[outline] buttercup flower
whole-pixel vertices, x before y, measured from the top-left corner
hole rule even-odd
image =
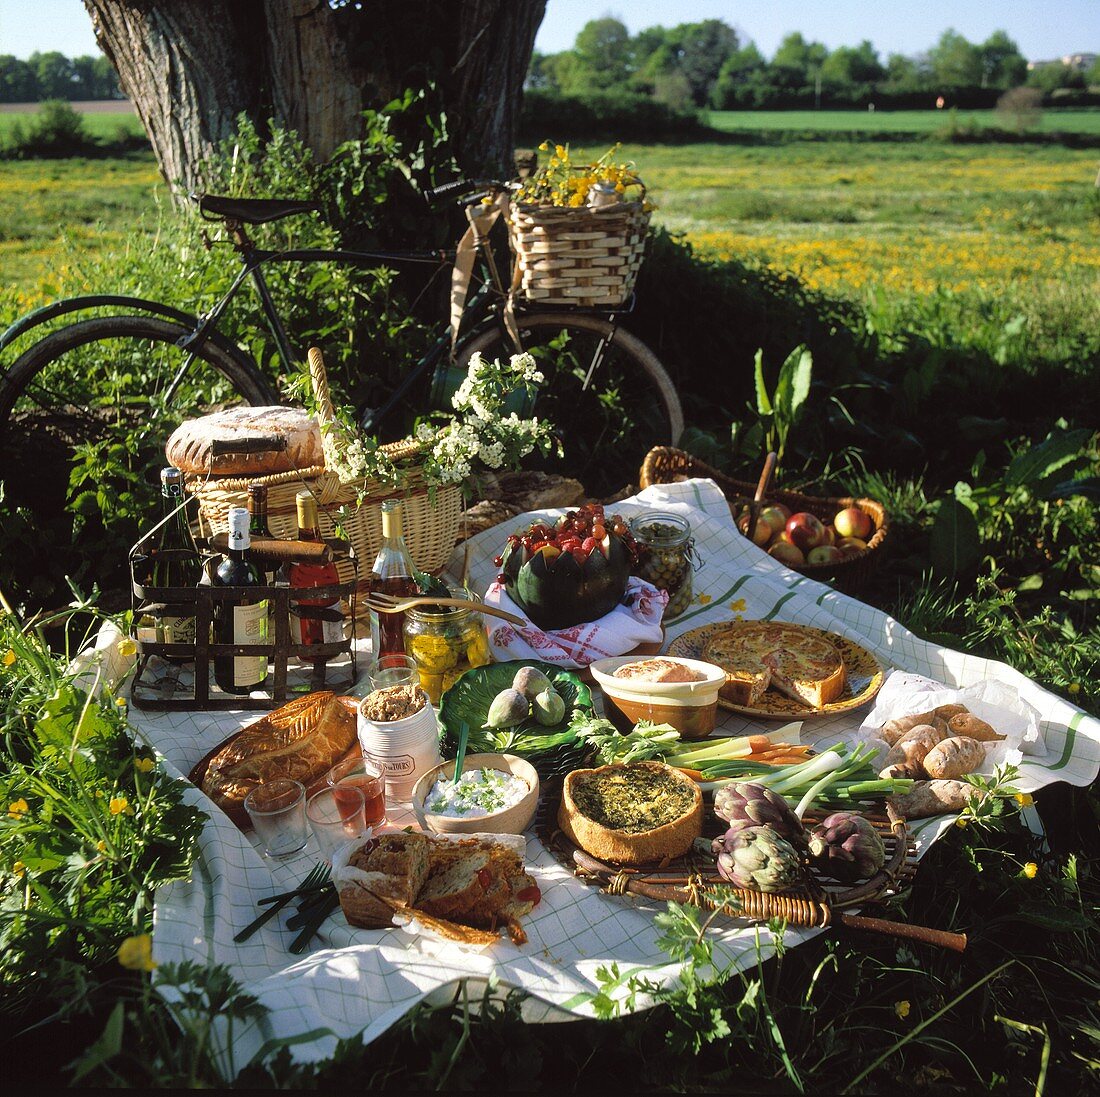
[[[3,666],[8,667],[12,666],[16,662],[17,658],[16,654],[13,649],[9,648],[5,653],[2,660]]]
[[[1022,869],[1022,875],[1029,879],[1034,879],[1039,870],[1037,864],[1033,862],[1027,862]]]
[[[29,811],[29,804],[25,799],[21,798],[9,804],[7,813],[10,818],[16,819],[20,818]]]
[[[1028,793],[1017,793],[1015,796],[1016,801],[1021,808],[1026,808],[1034,805],[1034,799],[1032,795]]]
[[[151,938],[150,934],[141,934],[130,937],[123,941],[118,950],[118,961],[124,967],[131,970],[146,971],[152,971],[156,966],[152,959]]]
[[[107,849],[107,845],[105,841],[101,839],[96,844],[96,848],[99,853],[106,853]]]
[[[910,1012],[910,1002],[907,1000],[896,1001],[894,1005],[894,1012],[899,1019],[903,1019],[907,1018]]]
[[[745,598],[740,598],[730,602],[730,609],[734,612],[745,612],[747,605]]]
[[[702,605],[708,605],[712,600],[712,596],[705,593],[700,593],[695,600]]]
[[[148,773],[154,768],[155,764],[154,760],[150,758],[138,758],[135,762],[135,768],[142,773]]]
[[[121,813],[126,812],[129,805],[127,798],[122,795],[117,797],[112,797],[109,803],[109,810],[112,815],[117,815]]]
[[[964,815],[959,817],[956,821],[956,826],[961,828],[965,828],[969,823],[969,819]]]
[[[137,653],[137,647],[136,642],[132,639],[127,637],[120,640],[117,647],[118,654],[123,657],[130,657]]]
[[[25,863],[19,860],[13,864],[12,869],[13,874],[18,878],[21,878],[25,875],[26,869]]]

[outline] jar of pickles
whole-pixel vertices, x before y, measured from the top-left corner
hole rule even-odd
[[[486,627],[479,611],[460,607],[421,605],[405,610],[404,636],[405,650],[416,662],[421,686],[434,706],[439,704],[443,693],[468,669],[488,664],[491,660]],[[476,601],[478,596],[460,592],[461,597]]]
[[[669,594],[669,601],[664,613],[664,618],[673,618],[684,612],[691,603],[693,595],[693,570],[697,559],[689,522],[684,518],[673,513],[657,512],[638,516],[630,520],[630,530],[639,546],[640,556],[635,572],[637,576]]]

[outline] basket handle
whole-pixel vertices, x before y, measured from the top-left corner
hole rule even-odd
[[[336,415],[332,400],[322,353],[320,349],[314,346],[308,349],[307,356],[319,423],[323,426],[336,424]]]

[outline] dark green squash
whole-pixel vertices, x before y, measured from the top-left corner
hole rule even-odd
[[[605,538],[606,552],[600,548],[593,549],[583,563],[579,563],[569,551],[555,553],[543,548],[531,554],[522,544],[510,544],[503,555],[502,570],[508,595],[541,630],[559,630],[603,617],[622,601],[631,567],[630,554],[619,537],[610,531]]]

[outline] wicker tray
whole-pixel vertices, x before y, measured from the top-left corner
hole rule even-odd
[[[915,853],[905,820],[893,813],[864,812],[884,840],[887,860],[882,870],[867,881],[848,887],[813,869],[807,885],[798,891],[766,893],[733,887],[719,877],[713,858],[692,852],[666,864],[627,868],[598,860],[574,845],[559,829],[556,822],[561,783],[543,792],[536,821],[536,833],[558,862],[585,883],[658,913],[666,902],[689,903],[707,910],[719,910],[724,917],[757,922],[780,918],[795,926],[824,928],[834,924],[874,931],[961,951],[966,945],[965,935],[847,913],[851,908],[886,899],[905,889],[916,870]],[[708,794],[703,836],[709,839],[722,833],[726,825],[713,814],[711,799]],[[804,820],[809,828],[825,817],[825,812],[808,812]],[[716,889],[721,889],[722,900],[731,895],[734,905],[720,904]]]
[[[439,571],[448,561],[457,538],[462,510],[462,496],[458,484],[429,489],[417,461],[421,449],[416,442],[398,442],[381,447],[404,471],[404,484],[400,489],[373,479],[347,483],[321,466],[263,476],[222,477],[192,474],[185,477],[185,487],[199,502],[199,534],[207,538],[228,528],[228,509],[233,506],[247,506],[249,484],[260,483],[268,487],[268,523],[273,536],[284,538],[297,536],[295,496],[301,490],[309,490],[317,500],[322,536],[337,537],[335,518],[339,508],[346,508],[340,524],[358,559],[360,588],[368,581],[370,569],[382,543],[380,503],[391,498],[401,499],[405,542],[417,569],[430,573]],[[335,417],[321,353],[312,347],[308,357],[322,428]],[[353,562],[344,559],[337,564],[342,583],[353,579]]]
[[[830,564],[805,564],[791,569],[813,579],[830,583],[845,591],[856,591],[867,581],[880,561],[889,530],[889,517],[881,503],[865,498],[808,496],[797,492],[774,489],[766,495],[766,501],[782,503],[791,508],[792,512],[807,511],[830,523],[838,511],[854,506],[869,514],[875,525],[875,531],[862,552],[845,560]],[[755,485],[729,477],[689,454],[671,447],[656,447],[647,454],[640,471],[640,486],[644,488],[653,484],[666,484],[697,477],[713,479],[725,495],[735,518],[754,498]]]
[[[624,303],[632,292],[643,258],[650,215],[643,200],[618,202],[598,209],[512,203],[508,213],[509,236],[516,263],[517,295],[540,304],[579,307],[615,307]]]

